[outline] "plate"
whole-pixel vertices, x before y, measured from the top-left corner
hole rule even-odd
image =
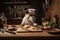
[[[47,32],[50,34],[60,34],[60,30],[58,29],[53,29]]]

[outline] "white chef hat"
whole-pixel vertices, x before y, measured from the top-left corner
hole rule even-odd
[[[37,10],[35,9],[28,9],[28,12],[35,12]]]

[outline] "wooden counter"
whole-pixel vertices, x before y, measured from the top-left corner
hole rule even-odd
[[[18,33],[15,31],[16,34],[11,33],[7,32],[2,33],[1,31],[0,33],[0,37],[38,37],[36,36],[41,37],[39,36],[44,37],[42,36],[46,37],[45,36],[51,37],[56,36],[60,36],[60,35],[54,35],[50,34],[46,31],[40,32],[23,32],[25,33],[21,32],[23,33]],[[20,25],[16,25],[19,27],[20,27]],[[11,25],[10,24],[10,26],[11,26]],[[21,29],[20,28],[20,30],[21,30]]]

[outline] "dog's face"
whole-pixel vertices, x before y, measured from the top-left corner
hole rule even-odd
[[[31,16],[29,14],[25,14],[25,17],[28,18]]]

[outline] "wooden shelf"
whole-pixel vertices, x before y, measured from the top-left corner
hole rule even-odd
[[[4,4],[28,4],[28,2],[4,2]]]

